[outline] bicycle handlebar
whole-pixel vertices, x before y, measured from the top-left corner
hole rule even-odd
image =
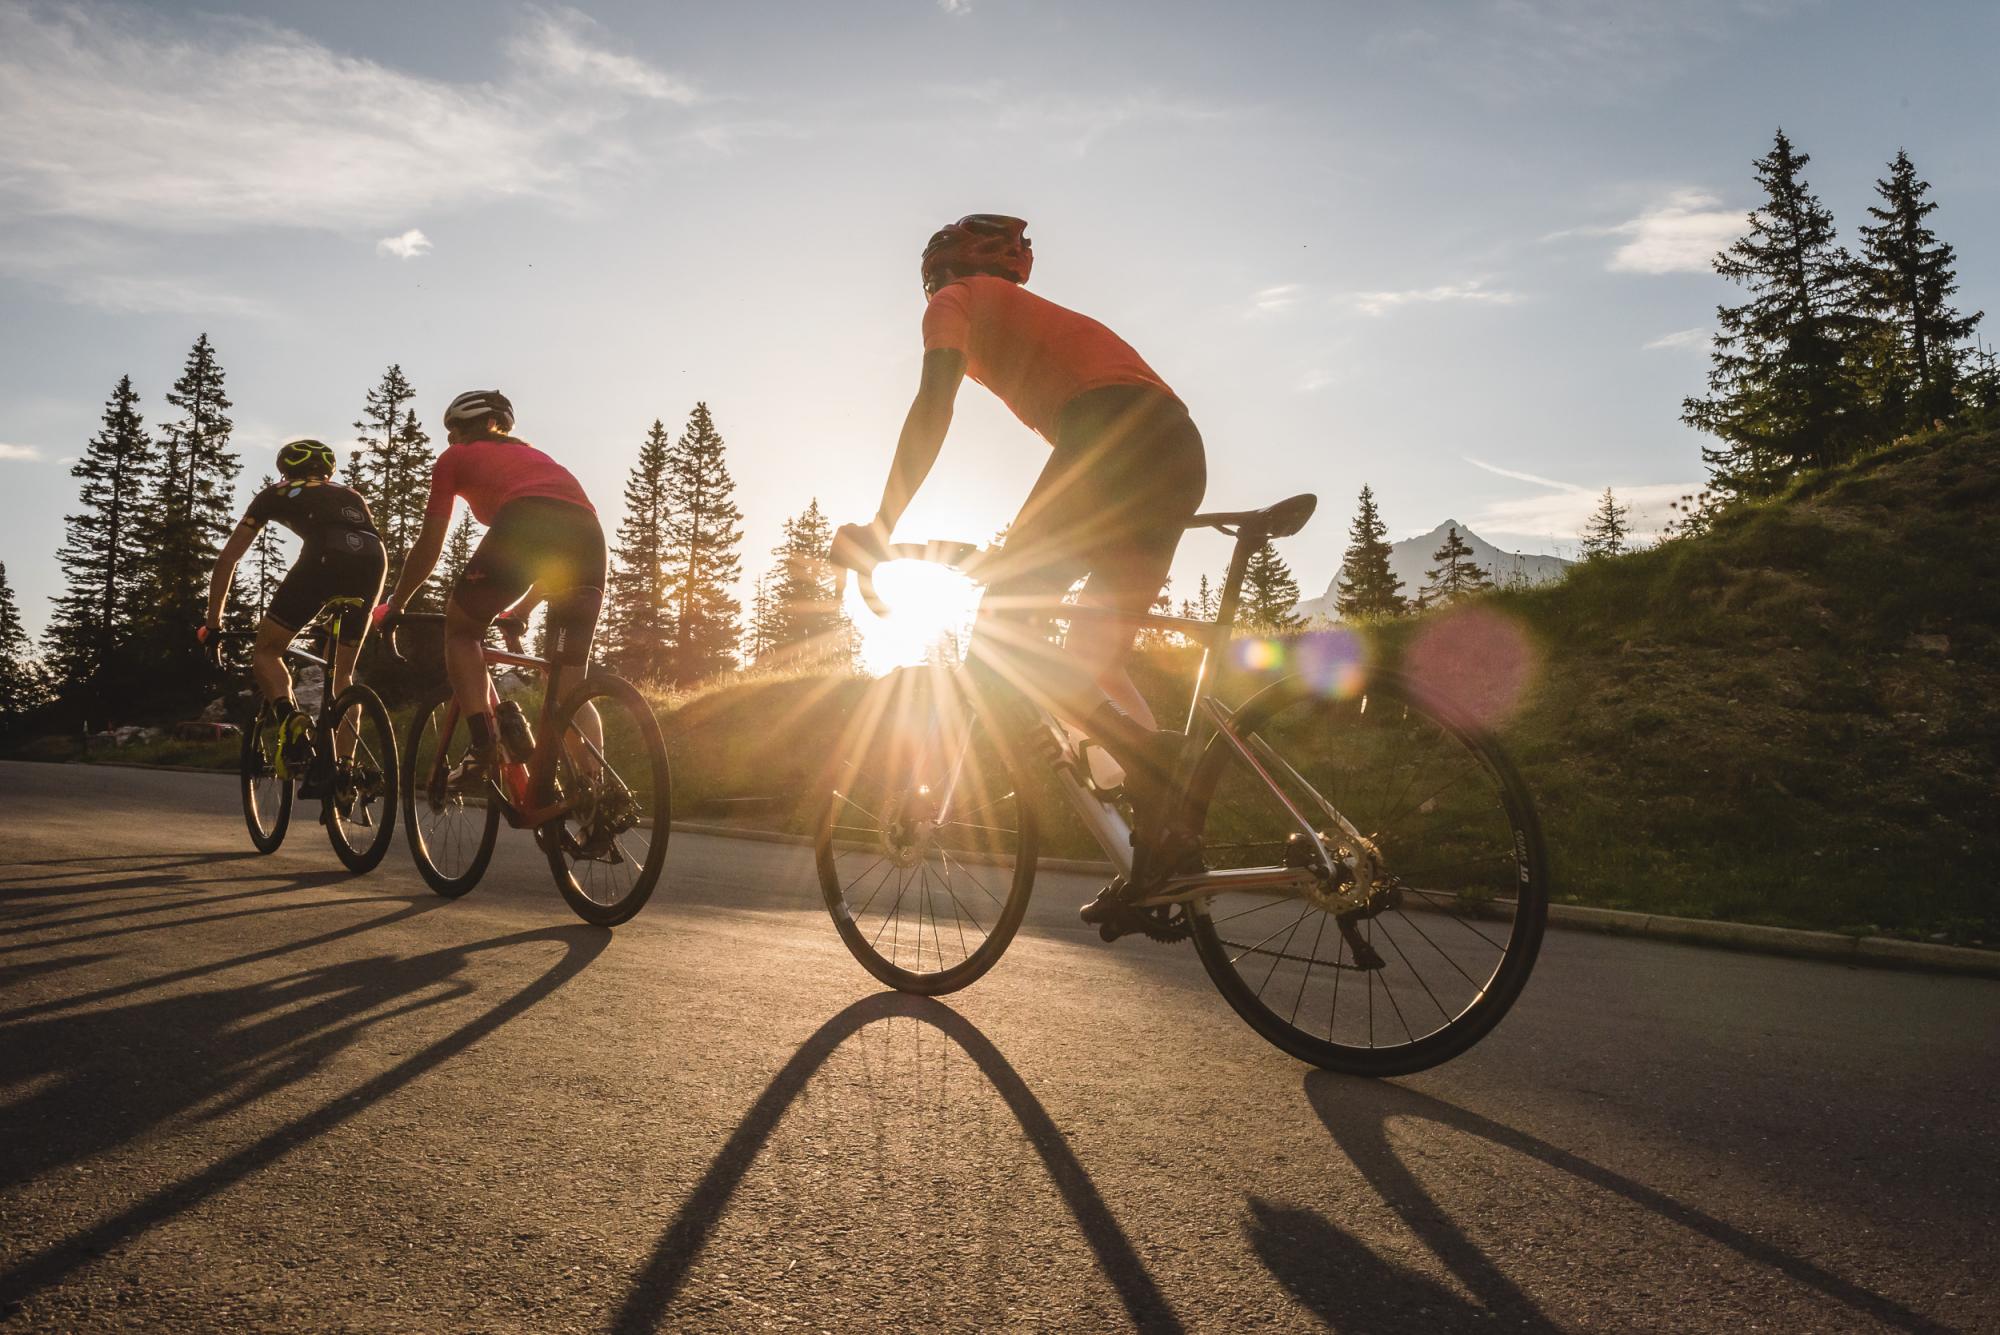
[[[855,574],[858,591],[864,602],[877,617],[887,617],[891,611],[876,593],[873,576],[875,567],[884,562],[900,560],[917,560],[947,566],[970,575],[989,552],[975,544],[945,539],[935,539],[925,543],[904,543],[884,544],[872,551],[862,551],[836,544],[829,552],[828,563]]]

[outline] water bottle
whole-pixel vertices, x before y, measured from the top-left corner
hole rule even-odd
[[[535,742],[531,728],[519,703],[511,699],[500,703],[496,711],[496,726],[504,748],[513,761],[525,763],[534,754]]]

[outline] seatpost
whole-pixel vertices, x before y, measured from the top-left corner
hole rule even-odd
[[[1240,591],[1247,572],[1247,559],[1263,537],[1239,529],[1222,591],[1215,627],[1211,633],[1198,669],[1184,730],[1191,738],[1194,734],[1200,702],[1206,691],[1211,671],[1221,671],[1240,601]]]

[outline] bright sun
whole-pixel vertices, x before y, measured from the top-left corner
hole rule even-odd
[[[861,665],[870,676],[880,676],[899,668],[921,665],[943,654],[953,661],[960,657],[971,628],[980,590],[978,585],[957,571],[927,562],[905,560],[886,562],[877,567],[875,579],[878,596],[891,609],[888,617],[877,617],[861,599],[853,581],[849,581],[843,598],[847,614],[861,632]]]

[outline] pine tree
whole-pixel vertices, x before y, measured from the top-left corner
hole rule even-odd
[[[43,702],[45,684],[40,666],[30,658],[31,643],[23,627],[4,563],[0,563],[0,736],[13,731],[25,714]]]
[[[606,612],[607,660],[622,674],[635,681],[652,682],[669,676],[674,634],[667,565],[672,556],[668,522],[671,511],[669,475],[674,446],[662,422],[656,419],[642,442],[638,458],[630,472],[624,490],[625,511],[614,545]]]
[[[740,606],[730,591],[740,576],[741,513],[732,501],[734,485],[724,461],[725,446],[705,403],[698,402],[669,456],[666,471],[669,598],[674,615],[672,676],[677,683],[696,681],[733,667],[739,635]]]
[[[817,655],[828,652],[844,657],[848,626],[840,604],[840,573],[827,564],[833,528],[814,497],[806,510],[783,524],[783,540],[772,550],[778,560],[765,581],[770,602],[767,653],[805,645]]]
[[[450,532],[443,550],[435,583],[443,599],[448,599],[451,590],[455,588],[474,552],[483,531],[475,522],[469,510],[462,513],[457,523]]]
[[[748,661],[759,664],[777,643],[779,603],[770,592],[772,576],[766,575],[758,578],[754,585],[750,621],[746,634],[744,651]]]
[[[1336,583],[1336,609],[1342,618],[1350,621],[1398,615],[1407,610],[1408,602],[1401,592],[1402,584],[1389,567],[1390,545],[1370,487],[1364,484],[1360,492],[1357,513],[1350,530],[1350,544],[1345,552]]]
[[[1199,578],[1196,596],[1193,600],[1183,599],[1181,605],[1181,612],[1184,617],[1208,620],[1214,620],[1218,614],[1218,597],[1211,587],[1207,576],[1204,572]]]
[[[232,609],[241,605],[252,621],[261,620],[277,587],[289,569],[291,557],[287,550],[288,544],[277,525],[266,524],[259,531],[246,555],[247,575],[240,590],[241,597],[232,595]],[[275,485],[275,478],[267,473],[257,485],[260,492]]]
[[[1621,554],[1627,550],[1630,533],[1629,507],[1618,504],[1611,488],[1607,487],[1581,535],[1581,552],[1584,560],[1589,560]]]
[[[1424,608],[1446,605],[1471,593],[1492,589],[1493,583],[1490,574],[1474,560],[1471,548],[1463,539],[1454,525],[1449,525],[1444,543],[1431,556],[1438,564],[1426,572],[1426,582],[1419,594],[1419,607]]]
[[[387,367],[379,384],[365,394],[363,412],[353,425],[360,436],[342,480],[365,496],[388,557],[387,579],[393,584],[422,525],[435,454],[414,410],[406,407],[415,391],[396,363]],[[440,598],[429,584],[412,604],[419,609],[436,605]]]
[[[1298,586],[1287,565],[1277,554],[1274,546],[1267,538],[1251,555],[1246,566],[1240,606],[1240,620],[1265,630],[1282,631],[1298,625],[1301,620],[1295,610],[1299,597]]]
[[[1714,258],[1715,272],[1750,289],[1751,299],[1738,306],[1719,306],[1707,397],[1684,400],[1682,420],[1722,442],[1702,452],[1716,487],[1740,495],[1768,494],[1801,467],[1824,465],[1843,457],[1865,432],[1863,406],[1849,353],[1864,324],[1851,256],[1836,242],[1832,215],[1811,192],[1801,172],[1810,160],[1779,130],[1772,151],[1754,165],[1767,202],[1749,216],[1750,231]]]
[[[138,398],[128,374],[120,379],[106,403],[99,432],[89,442],[70,474],[81,481],[78,513],[67,516],[65,538],[57,553],[67,587],[57,599],[45,642],[53,671],[68,688],[93,683],[108,686],[103,675],[117,662],[130,637],[135,614],[140,610],[136,594],[143,566],[149,559],[144,539],[146,490],[152,467],[153,446],[138,411]]]
[[[1893,407],[1908,402],[1899,419],[1888,424],[1895,429],[1926,426],[1935,421],[1950,420],[1957,412],[1960,373],[1968,354],[1962,345],[1983,317],[1980,311],[1963,317],[1948,302],[1958,289],[1954,248],[1938,239],[1924,220],[1939,207],[1926,197],[1931,186],[1919,178],[1906,152],[1899,150],[1887,178],[1875,184],[1885,206],[1868,208],[1875,225],[1862,225],[1864,278],[1869,307],[1893,332],[1914,383],[1892,400]]]
[[[233,523],[233,483],[241,465],[228,447],[233,427],[227,413],[231,405],[224,388],[224,373],[205,334],[199,336],[165,401],[181,415],[162,424],[144,530],[147,549],[145,658],[161,669],[153,684],[159,694],[178,701],[212,680],[192,633],[205,614],[208,579],[215,555]]]

